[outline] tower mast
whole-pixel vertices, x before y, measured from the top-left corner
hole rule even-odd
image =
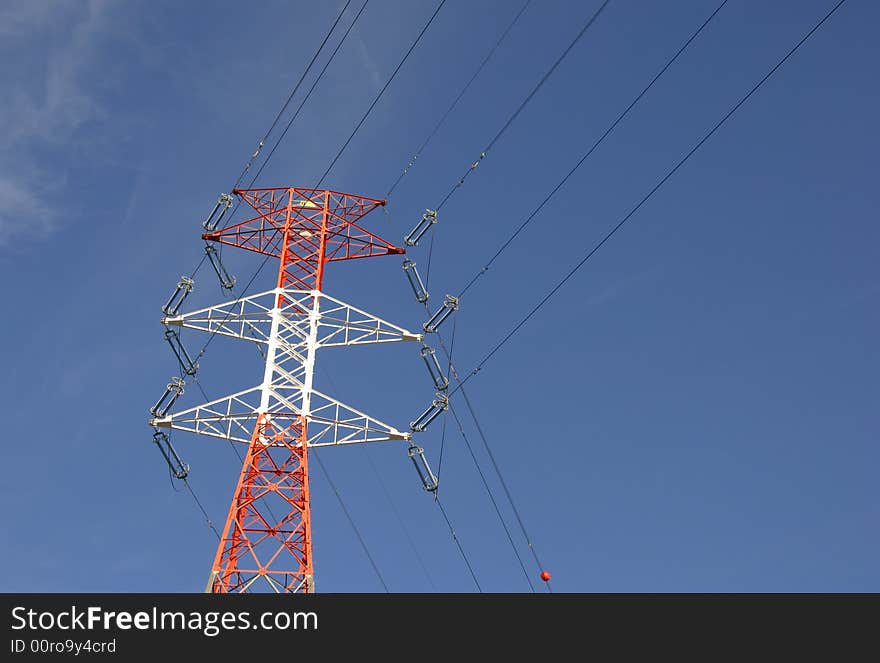
[[[274,591],[279,592],[313,592],[315,588],[311,530],[308,453],[310,447],[411,439],[411,432],[403,432],[315,390],[312,383],[318,348],[398,341],[419,341],[423,338],[323,293],[323,278],[326,265],[335,261],[405,253],[400,249],[360,227],[356,222],[385,201],[332,191],[289,187],[232,191],[257,212],[257,216],[220,230],[209,228],[202,238],[279,258],[276,289],[209,308],[163,319],[163,323],[261,343],[267,350],[261,385],[184,411],[151,419],[151,425],[193,432],[247,444],[247,450],[211,570],[206,592]]]

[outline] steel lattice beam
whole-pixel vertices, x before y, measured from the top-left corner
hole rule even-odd
[[[260,343],[267,350],[263,382],[257,386],[186,410],[155,417],[150,424],[247,444],[247,451],[212,568],[207,592],[273,591],[278,592],[314,592],[309,489],[308,448],[411,439],[410,435],[313,389],[315,359],[318,348],[419,340],[423,337],[322,293],[323,272],[327,262],[405,253],[355,223],[385,201],[333,191],[298,188],[270,188],[233,191],[254,210],[255,216],[232,226],[204,234],[202,238],[279,258],[279,269],[275,289],[216,306],[166,317],[162,323]]]

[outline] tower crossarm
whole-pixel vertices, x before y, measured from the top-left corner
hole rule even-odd
[[[290,348],[301,346],[308,337],[310,329],[310,316],[315,296],[322,300],[317,316],[318,328],[317,347],[347,346],[404,341],[421,341],[424,335],[414,333],[319,291],[309,291],[284,288],[278,288],[241,299],[162,319],[164,324],[262,343],[268,343],[273,315],[280,316],[278,340]],[[275,302],[282,302],[276,310]]]
[[[334,446],[360,443],[379,442],[412,439],[412,434],[408,431],[404,432],[392,427],[316,390],[311,391],[311,412],[307,418],[310,423],[308,430],[308,447]]]
[[[318,318],[318,330],[317,347],[345,346],[403,341],[422,341],[423,334],[415,334],[340,300],[320,292],[314,292],[322,301]]]
[[[270,331],[273,310],[276,303],[276,290],[271,290],[186,313],[162,318],[161,323],[167,326],[175,326],[267,344]]]
[[[252,438],[252,432],[258,415],[257,411],[261,397],[261,385],[225,397],[204,403],[198,406],[150,420],[149,425],[160,428],[168,428],[249,444]]]
[[[168,428],[247,444],[251,442],[253,428],[260,416],[262,385],[174,413],[152,419],[149,424],[158,428]],[[310,390],[311,412],[304,417],[308,424],[307,447],[335,446],[363,443],[410,440],[412,435],[383,422],[316,390]],[[265,419],[282,429],[298,424],[303,418],[302,402],[304,386],[300,381],[279,378],[269,388],[270,397]]]
[[[404,251],[355,223],[375,208],[384,205],[386,201],[327,190],[318,190],[292,187],[284,188],[233,191],[258,214],[242,222],[203,234],[204,239],[221,243],[280,258],[285,248],[285,241],[294,245],[298,254],[305,256],[321,253],[320,260],[333,261],[384,255],[400,254]]]

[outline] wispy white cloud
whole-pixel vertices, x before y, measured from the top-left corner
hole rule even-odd
[[[42,0],[36,2],[32,0],[21,0],[17,2],[10,1],[0,5],[0,36],[7,37],[17,37],[27,34],[36,27],[45,24],[60,11],[64,9],[64,4],[59,0]]]
[[[351,34],[358,48],[360,54],[361,62],[371,79],[373,85],[378,91],[384,83],[377,64],[375,60],[370,53],[368,47],[357,26],[353,29]]]
[[[20,182],[10,177],[0,175],[0,246],[3,246],[20,237],[39,239],[47,237],[55,226],[56,218],[55,212],[38,194],[37,187],[29,182]]]
[[[101,115],[103,110],[89,93],[84,81],[93,64],[95,38],[103,30],[108,4],[105,0],[90,0],[79,14],[71,12],[69,3],[63,6],[50,2],[44,4],[53,10],[39,10],[32,8],[44,2],[27,2],[6,7],[0,17],[0,23],[5,23],[6,36],[12,37],[13,46],[23,58],[33,51],[34,42],[40,37],[53,37],[38,40],[47,47],[38,51],[45,59],[42,78],[35,81],[28,75],[5,81],[7,103],[0,106],[0,117],[5,129],[0,138],[4,141],[2,147],[9,148],[23,140],[38,139],[45,141],[65,140],[70,134],[84,123]],[[69,30],[56,34],[58,23],[69,25]]]
[[[617,299],[633,286],[645,281],[657,278],[662,271],[661,266],[655,266],[650,268],[633,273],[608,284],[595,293],[585,299],[581,306],[585,309],[587,308],[600,307]]]
[[[95,43],[105,29],[110,3],[106,0],[90,0],[85,3],[24,0],[20,2],[4,2],[0,8],[1,58],[18,64],[0,82],[3,86],[5,101],[0,106],[0,184],[0,246],[14,239],[43,239],[50,236],[62,216],[52,202],[64,178],[57,159],[45,157],[55,151],[64,150],[77,131],[87,123],[102,118],[105,112],[89,90],[87,82],[95,66]]]

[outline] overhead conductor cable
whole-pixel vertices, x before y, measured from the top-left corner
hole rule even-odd
[[[560,190],[565,183],[645,95],[708,25],[728,1],[723,0],[709,16],[685,42],[652,79],[619,115],[574,166],[505,242],[495,254],[458,295],[462,297],[487,270],[494,261],[523,229],[546,204],[552,196]],[[471,415],[498,474],[528,544],[540,568],[540,562],[537,558],[537,553],[524,526],[504,480],[490,450],[486,439],[466,392],[461,388]],[[549,583],[550,575],[546,569],[541,572],[541,580]],[[451,352],[448,352],[450,363],[450,373],[460,381],[451,362]],[[459,429],[467,444],[467,439],[463,430]],[[440,342],[443,347],[442,336]],[[450,405],[450,410],[455,413]]]
[[[289,121],[270,152],[250,182],[250,188],[262,172],[299,113],[305,103],[309,98],[352,29],[367,6],[370,0],[365,0],[360,9],[336,46],[294,114]],[[377,95],[365,114],[356,126],[352,134],[340,150],[315,188],[320,188],[321,183],[336,161],[367,118],[403,65],[418,44],[446,1],[442,0],[439,5],[399,63],[389,79]],[[266,255],[247,283],[237,301],[241,301],[272,256]],[[217,331],[213,330],[202,348],[200,355],[204,353],[216,335]],[[242,202],[240,197],[235,207]]]
[[[478,158],[473,162],[436,207],[436,212],[440,210],[457,190],[464,184],[466,179],[480,164],[492,148],[542,87],[578,42],[596,21],[611,0],[604,0],[597,10],[588,19],[574,38],[520,104],[514,112],[481,152]]]
[[[464,86],[428,135],[416,151],[409,162],[394,182],[389,188],[385,198],[390,199],[392,193],[403,178],[415,164],[424,150],[438,132],[444,123],[479,75],[511,31],[514,26],[530,4],[532,0],[526,0],[510,22]]]
[[[440,0],[435,10],[405,54],[357,124],[350,135],[341,147],[320,178],[314,188],[319,190],[322,183],[346,149],[369,116],[385,92],[397,75],[409,57],[421,40],[445,4],[447,0]]]
[[[670,168],[666,173],[581,259],[529,311],[478,363],[464,379],[459,381],[452,393],[462,389],[464,384],[480,372],[486,363],[574,276],[653,196],[736,112],[740,108],[787,62],[812,35],[823,26],[828,19],[841,7],[845,0],[839,0],[823,18],[810,30],[723,116],[697,142],[693,147]]]
[[[630,112],[712,21],[726,4],[728,0],[723,0],[715,9],[690,36],[675,53],[653,77],[650,81],[593,143],[573,166],[557,183],[553,188],[503,243],[487,262],[477,272],[457,296],[462,297],[489,269],[498,258],[529,224],[603,142],[626,117]]]
[[[256,149],[250,156],[232,188],[236,189],[249,171],[254,160],[259,156],[266,141],[290,103],[332,34],[348,8],[351,0],[347,0],[299,79],[268,129],[260,140]],[[316,86],[352,28],[369,1],[366,0],[314,82],[311,88],[297,110],[288,122],[284,131],[273,147],[271,152],[263,161],[257,173],[250,182],[249,188],[252,187],[257,178],[269,161],[289,128]],[[220,218],[213,218],[219,212],[221,217],[226,214],[226,210],[232,202],[232,195],[225,193],[220,195],[215,208],[203,224],[204,228],[209,232],[213,232],[219,226]],[[193,276],[199,270],[207,256],[205,254],[192,272]],[[233,217],[241,202],[240,198],[231,213]]]

